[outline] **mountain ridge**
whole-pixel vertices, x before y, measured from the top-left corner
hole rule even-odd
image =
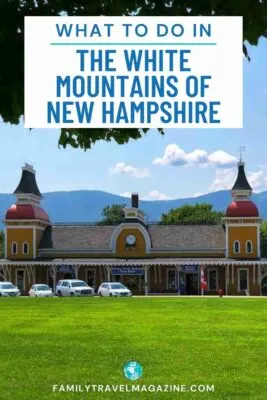
[[[130,205],[131,199],[125,197],[100,190],[76,190],[74,191],[59,191],[43,193],[43,198],[41,205],[49,215],[51,222],[56,223],[91,222],[95,222],[102,219],[101,213],[104,207],[113,204],[123,204]],[[180,207],[185,204],[208,203],[212,204],[215,210],[224,212],[232,200],[231,194],[229,190],[224,190],[206,194],[196,197],[190,197],[178,199],[164,200],[139,200],[139,207],[145,212],[149,221],[155,221],[159,220],[162,213],[166,213],[172,208]],[[258,207],[262,218],[267,219],[267,191],[252,195],[252,199]],[[6,211],[17,200],[13,194],[0,194],[0,217],[1,221],[4,219]]]

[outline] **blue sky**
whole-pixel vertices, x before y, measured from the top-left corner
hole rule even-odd
[[[0,146],[1,150],[0,167],[0,193],[12,193],[20,179],[21,167],[25,162],[32,163],[36,170],[40,190],[44,192],[68,190],[91,189],[103,190],[113,193],[126,195],[132,192],[138,192],[143,199],[183,198],[231,187],[236,175],[236,158],[238,158],[238,146],[242,145],[246,146],[245,158],[248,177],[256,192],[267,190],[267,164],[266,153],[267,115],[267,41],[262,39],[257,47],[249,47],[250,61],[244,60],[244,129],[193,129],[167,130],[164,137],[151,130],[143,139],[120,146],[114,143],[100,142],[87,152],[75,149],[59,149],[57,142],[60,133],[56,130],[27,130],[21,126],[11,126],[0,122]],[[232,62],[226,58],[224,62]]]

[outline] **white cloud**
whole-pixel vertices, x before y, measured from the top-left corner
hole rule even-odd
[[[235,181],[236,177],[236,169],[219,169],[215,171],[215,178],[211,185],[210,184],[209,191],[212,192],[222,190],[226,190],[230,189],[233,185]]]
[[[209,186],[209,191],[230,190],[233,186],[237,177],[237,170],[234,168],[230,169],[217,169],[215,173],[215,178],[210,187]],[[267,186],[267,181],[264,177],[264,171],[262,170],[252,172],[248,172],[247,177],[248,181],[252,188],[254,192],[259,192],[264,190]]]
[[[162,193],[157,190],[153,190],[149,192],[148,195],[141,197],[142,200],[171,200],[172,198]]]
[[[256,192],[260,189],[263,190],[266,185],[267,182],[265,182],[264,175],[264,171],[262,170],[255,172],[248,173],[248,180],[254,192]]]
[[[115,166],[110,168],[109,171],[110,174],[126,174],[139,179],[141,178],[145,178],[149,176],[150,176],[149,170],[146,168],[138,168],[128,165],[127,166],[124,162],[120,162],[115,165]]]
[[[133,193],[130,192],[123,192],[125,193],[120,193],[120,196],[128,198],[131,198],[131,194]]]
[[[221,168],[229,168],[237,163],[237,158],[221,150],[218,150],[209,154],[205,150],[201,149],[196,149],[191,152],[187,153],[176,144],[171,144],[165,147],[164,155],[160,158],[154,159],[153,164],[165,166],[168,165],[174,166],[197,165],[207,166],[210,165],[214,167]]]
[[[214,152],[213,152],[208,155],[208,164],[210,164],[217,167],[228,167],[236,165],[237,161],[237,158],[221,150],[219,150]]]
[[[193,195],[192,197],[194,198],[202,196],[206,194],[207,193],[202,192],[198,192],[194,194]]]

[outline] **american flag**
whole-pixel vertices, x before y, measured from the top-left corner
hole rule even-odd
[[[201,280],[200,285],[201,290],[206,290],[207,288],[207,283],[206,278],[204,272],[204,268],[202,264],[200,267],[201,276]]]

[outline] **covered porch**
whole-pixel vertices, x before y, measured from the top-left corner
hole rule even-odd
[[[261,285],[262,279],[267,275],[267,260],[252,261],[216,259],[175,259],[162,258],[154,259],[111,259],[56,259],[49,261],[18,261],[0,260],[0,280],[11,281],[25,291],[29,290],[30,286],[35,283],[47,283],[55,290],[57,282],[61,279],[81,279],[97,289],[101,282],[108,281],[118,281],[130,287],[134,294],[152,294],[201,295],[200,284],[200,265],[204,270],[208,286],[204,294],[216,294],[219,289],[223,290],[226,295],[260,295],[262,290]]]

